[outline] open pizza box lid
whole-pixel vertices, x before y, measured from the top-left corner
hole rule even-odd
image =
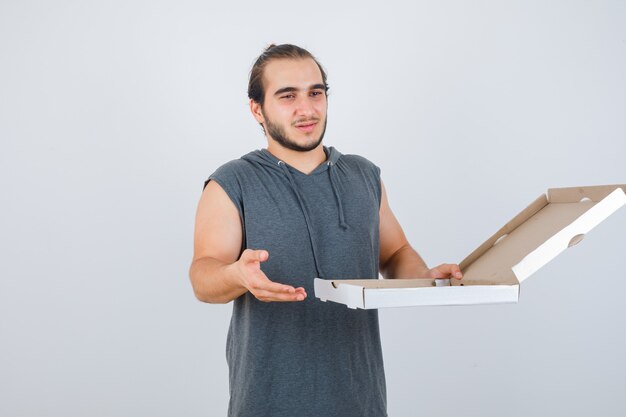
[[[315,296],[323,301],[332,301],[344,304],[351,308],[369,309],[387,307],[516,303],[519,298],[519,284],[567,248],[580,242],[589,231],[626,203],[626,184],[584,187],[554,188],[539,197],[463,260],[459,265],[463,274],[463,280],[400,279],[330,280],[315,278],[314,285]]]

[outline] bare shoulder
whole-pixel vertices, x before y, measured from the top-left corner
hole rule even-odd
[[[216,180],[209,180],[200,198],[196,215],[194,238],[194,260],[203,257],[211,257],[229,263],[236,261],[241,253],[243,238],[243,229],[239,212],[237,208],[222,186]]]

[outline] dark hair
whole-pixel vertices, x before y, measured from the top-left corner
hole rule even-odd
[[[326,73],[318,61],[311,53],[304,49],[295,45],[289,44],[283,44],[279,45],[271,44],[264,51],[256,60],[251,70],[248,87],[248,97],[257,103],[263,105],[265,94],[263,83],[263,78],[265,66],[272,60],[279,59],[301,59],[310,58],[314,60],[320,70],[326,91],[328,91],[327,77]]]

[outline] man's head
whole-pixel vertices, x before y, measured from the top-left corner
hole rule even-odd
[[[256,61],[251,71],[248,89],[251,110],[256,120],[260,123],[269,139],[288,149],[305,152],[314,149],[321,143],[326,129],[327,91],[326,73],[314,57],[305,49],[292,45],[270,45]]]

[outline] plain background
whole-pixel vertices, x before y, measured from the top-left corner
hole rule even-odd
[[[195,300],[188,279],[195,209],[205,178],[223,163],[267,144],[249,112],[246,94],[248,73],[254,60],[269,43],[294,43],[307,48],[327,67],[331,89],[326,144],[367,157],[380,166],[392,206],[410,241],[431,266],[460,260],[549,187],[626,183],[626,3],[622,1],[430,1],[363,3],[232,2],[215,5],[205,1],[0,1],[0,258],[0,416],[224,416],[228,400],[225,342],[231,305],[206,305]],[[626,210],[622,209],[524,283],[518,305],[389,309],[380,312],[390,416],[526,416],[530,415],[623,416],[626,412],[626,360],[624,244]]]

